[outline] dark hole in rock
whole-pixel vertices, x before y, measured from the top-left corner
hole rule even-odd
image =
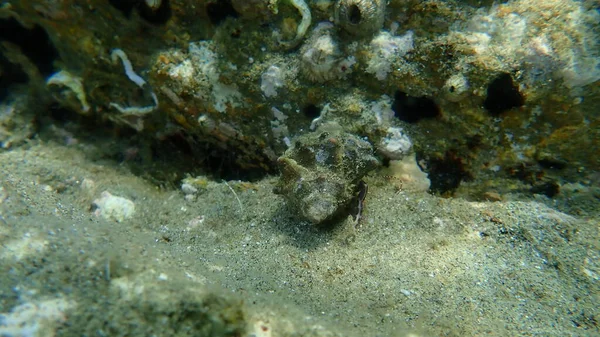
[[[136,0],[109,0],[109,4],[113,7],[121,12],[125,17],[129,18],[138,1]]]
[[[137,148],[143,153],[144,149],[149,149],[144,157],[128,162],[131,170],[136,174],[143,176],[148,176],[162,184],[167,183],[177,185],[188,174],[192,176],[205,175],[217,181],[228,180],[256,181],[277,170],[275,163],[263,159],[263,165],[254,164],[240,160],[245,154],[242,150],[230,146],[226,149],[211,142],[199,139],[184,131],[179,131],[157,138],[148,139],[145,135],[138,134],[130,147]],[[260,156],[257,150],[256,157]]]
[[[549,158],[544,158],[546,159],[542,159],[538,160],[538,164],[542,167],[548,169],[555,169],[560,170],[566,168],[568,164],[567,162],[559,159]]]
[[[169,0],[162,0],[160,6],[154,9],[148,6],[143,0],[138,7],[138,11],[141,17],[148,22],[154,24],[160,25],[165,23],[171,18],[172,14],[171,8]]]
[[[305,106],[302,110],[304,114],[308,119],[312,120],[320,116],[321,111],[317,106],[313,104],[308,104],[310,105]]]
[[[159,136],[138,132],[129,127],[116,124],[99,116],[84,116],[53,103],[48,109],[36,117],[37,131],[43,137],[48,137],[52,139],[70,137],[78,142],[93,145],[86,154],[97,161],[108,160],[120,163],[128,167],[134,174],[146,178],[160,186],[177,186],[186,175],[205,175],[217,181],[229,180],[255,181],[277,171],[275,163],[269,161],[266,155],[257,150],[254,156],[261,164],[240,160],[250,150],[230,146],[226,149],[182,131],[174,132]]]
[[[216,149],[214,145],[207,143],[206,151],[200,156],[194,151],[194,158],[202,158],[202,162],[200,167],[215,179],[230,180],[255,181],[263,178],[270,173],[276,172],[277,168],[274,162],[270,162],[265,159],[264,165],[249,165],[240,163],[238,159],[243,155],[240,151],[233,148],[227,151]]]
[[[25,28],[14,18],[0,19],[0,40],[5,40],[13,43],[19,46],[23,54],[29,58],[36,66],[42,75],[46,77],[54,72],[54,62],[58,57],[58,53],[54,47],[46,31],[41,26],[37,25],[30,29]]]
[[[213,25],[217,25],[224,21],[228,17],[237,18],[239,15],[235,10],[232,5],[230,0],[220,0],[215,2],[212,2],[206,5],[206,12],[208,16],[210,21]]]
[[[146,166],[158,164],[159,170],[153,170],[159,174],[176,175],[175,180],[177,181],[184,178],[185,174],[207,175],[216,180],[231,180],[254,181],[264,178],[267,174],[276,172],[277,168],[274,163],[268,163],[263,166],[257,165],[253,166],[242,164],[238,160],[242,155],[239,150],[233,149],[224,150],[208,142],[199,141],[184,133],[176,133],[159,140],[152,140],[152,161],[141,166],[142,172],[147,170]],[[173,177],[164,176],[161,180],[172,180]]]
[[[359,24],[361,21],[361,13],[360,9],[358,5],[352,5],[349,10],[349,21],[353,24]]]
[[[484,140],[483,136],[479,134],[477,134],[473,135],[467,136],[467,139],[466,144],[468,149],[471,150],[476,150],[481,147],[484,143],[483,140]]]
[[[503,73],[497,77],[488,85],[487,92],[487,96],[484,102],[484,108],[494,115],[498,115],[505,111],[518,107],[523,106],[525,102],[523,95],[519,91],[517,86],[513,81],[509,73]]]
[[[48,106],[46,113],[48,117],[52,120],[61,124],[66,123],[70,121],[76,121],[78,116],[77,113],[69,109],[62,107],[57,103],[53,103]]]
[[[131,14],[134,9],[137,9],[141,17],[147,22],[158,25],[166,23],[170,18],[172,14],[171,8],[169,0],[162,0],[158,8],[152,8],[147,5],[145,1],[139,0],[109,0],[110,5],[121,12],[125,17],[130,18]]]
[[[327,140],[328,139],[330,135],[329,132],[322,132],[319,136],[319,141],[323,142]]]
[[[408,123],[415,123],[426,118],[434,118],[439,116],[441,112],[438,106],[431,98],[425,97],[417,97],[409,96],[405,93],[401,91],[396,91],[395,95],[395,99],[393,103],[392,108],[397,118]]]
[[[381,162],[383,167],[387,167],[386,168],[390,166],[391,159],[386,157],[385,157],[383,158],[382,158]]]
[[[236,39],[241,37],[242,31],[241,29],[235,29],[231,32],[230,36],[233,38],[237,38]]]
[[[305,148],[304,149],[301,145],[296,147],[298,150],[297,162],[301,165],[308,168],[311,168],[315,166],[315,155],[316,155],[313,149]]]
[[[530,184],[533,184],[541,180],[544,176],[544,172],[540,170],[538,166],[531,163],[521,163],[515,166],[507,168],[506,171],[509,175],[515,178]]]
[[[0,55],[0,101],[3,101],[9,94],[9,89],[11,85],[16,84],[23,84],[28,82],[28,77],[20,65],[12,63],[1,54]]]
[[[429,160],[426,165],[428,169],[428,173],[431,184],[430,191],[434,193],[438,193],[444,195],[453,193],[459,186],[462,181],[472,179],[472,175],[467,170],[461,158],[453,151],[448,151],[443,158],[434,158]]]
[[[549,182],[545,182],[538,184],[534,185],[531,189],[531,192],[535,194],[542,194],[548,197],[548,198],[552,198],[557,195],[560,191],[560,185],[557,183],[553,181],[547,181]]]
[[[43,136],[47,136],[50,134],[55,137],[57,135],[64,138],[68,135],[60,131],[56,128],[67,130],[74,138],[94,143],[96,139],[112,137],[118,133],[119,137],[123,136],[123,130],[115,131],[118,128],[111,122],[106,120],[105,116],[95,115],[83,115],[75,111],[61,105],[57,102],[52,102],[45,109],[41,109],[35,119],[36,131]],[[127,127],[128,134],[123,137],[123,142],[126,143],[136,132]]]

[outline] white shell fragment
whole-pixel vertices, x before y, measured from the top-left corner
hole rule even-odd
[[[87,100],[84,88],[82,79],[65,70],[60,71],[55,73],[47,79],[46,83],[48,86],[53,85],[66,87],[72,91],[77,99],[81,105],[81,112],[85,114],[89,113],[90,109],[90,106]]]
[[[101,193],[100,198],[93,201],[93,205],[97,208],[94,213],[97,216],[101,216],[108,220],[121,222],[132,217],[135,212],[135,204],[131,200],[121,197],[113,195],[107,191]]]
[[[393,160],[398,160],[403,158],[409,153],[412,148],[412,143],[410,139],[403,129],[395,127],[390,127],[387,131],[387,136],[382,139],[378,147],[379,151],[389,158]]]

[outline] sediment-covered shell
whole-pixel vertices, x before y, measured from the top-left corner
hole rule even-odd
[[[339,0],[335,6],[335,23],[350,34],[358,36],[368,36],[373,34],[382,28],[384,23],[387,0]]]
[[[284,196],[289,208],[297,212],[304,218],[314,224],[320,224],[336,218],[344,213],[355,194],[357,184],[361,178],[378,165],[378,161],[373,154],[373,149],[370,143],[354,135],[330,128],[326,129],[321,128],[315,132],[300,136],[278,161],[282,174],[277,186],[275,192]]]

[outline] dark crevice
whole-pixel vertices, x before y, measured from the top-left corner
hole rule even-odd
[[[469,150],[474,151],[480,149],[484,144],[484,138],[482,135],[478,134],[473,134],[475,135],[468,135],[466,138],[466,145]]]
[[[217,25],[224,21],[228,17],[236,18],[240,15],[236,11],[232,5],[230,0],[220,0],[218,1],[212,2],[206,5],[206,12],[208,16],[210,21],[213,25]]]
[[[216,180],[231,180],[254,181],[264,178],[269,173],[273,173],[276,169],[274,165],[271,170],[258,166],[253,167],[243,166],[238,163],[241,154],[233,149],[224,150],[207,141],[199,141],[194,137],[183,131],[158,139],[145,140],[150,144],[151,160],[143,161],[137,165],[136,171],[140,174],[151,172],[155,179],[162,181],[178,181],[184,178],[185,174],[200,175],[206,175]],[[149,170],[148,165],[154,168]]]
[[[28,77],[20,65],[12,63],[2,54],[0,54],[0,101],[3,101],[9,94],[9,89],[11,85],[16,84],[23,84],[28,82]]]
[[[401,120],[408,123],[415,123],[423,119],[430,118],[435,118],[439,116],[441,112],[438,106],[433,99],[424,96],[422,97],[417,97],[409,96],[404,92],[398,90],[395,94],[395,99],[392,108],[395,113],[395,116]]]
[[[138,0],[109,0],[109,4],[113,7],[121,12],[124,16],[128,18],[130,17],[133,10],[136,6],[138,2]]]
[[[75,137],[84,138],[90,138],[97,137],[101,134],[110,134],[109,130],[114,126],[112,124],[102,120],[100,116],[84,116],[55,102],[48,105],[41,113],[37,114],[35,120],[36,132],[41,134],[55,132],[57,127],[68,131],[62,134],[71,134]]]
[[[55,72],[54,62],[58,57],[58,52],[54,47],[50,38],[45,30],[41,26],[37,25],[30,29],[25,28],[14,18],[0,19],[0,40],[8,41],[19,46],[22,53],[30,59],[36,66],[41,74],[46,77]]]
[[[539,158],[538,163],[542,168],[549,169],[561,170],[566,168],[569,164],[567,162],[559,159],[549,158],[545,158],[547,159],[540,159]]]
[[[461,158],[453,151],[448,151],[443,158],[433,158],[427,161],[427,170],[431,184],[430,188],[430,192],[446,195],[452,194],[460,185],[462,181],[468,180],[472,179],[472,175],[467,169]]]
[[[144,0],[109,0],[109,4],[114,8],[120,11],[126,18],[130,18],[134,9],[136,9],[140,16],[147,22],[157,25],[161,25],[167,22],[172,17],[172,12],[170,4],[170,0],[161,0],[160,5],[156,8],[151,8]]]
[[[79,116],[77,113],[69,109],[61,107],[58,103],[53,103],[48,106],[46,112],[46,116],[50,118],[50,119],[58,124],[63,125],[71,121],[77,121]]]
[[[243,166],[237,160],[243,155],[232,147],[225,149],[206,141],[200,141],[194,136],[184,131],[173,132],[158,138],[153,135],[138,132],[128,127],[120,126],[99,116],[84,116],[54,103],[36,117],[36,131],[44,138],[52,139],[59,142],[95,145],[86,148],[86,152],[93,161],[112,161],[128,167],[133,173],[161,186],[177,186],[186,175],[204,175],[218,181],[229,180],[256,181],[277,170],[274,164],[269,167],[257,165],[253,167]],[[266,158],[262,163],[269,163]]]
[[[164,24],[171,18],[172,14],[171,8],[169,0],[162,0],[160,5],[158,8],[154,8],[149,7],[146,3],[142,1],[138,7],[138,11],[141,17],[148,22],[153,24],[160,25]]]
[[[353,24],[357,25],[360,24],[362,18],[361,11],[358,5],[351,5],[349,11],[349,21]]]
[[[488,85],[486,98],[484,102],[484,108],[494,115],[498,115],[508,110],[522,106],[525,104],[524,96],[519,92],[518,87],[513,81],[511,75],[507,73],[503,73],[497,77]]]
[[[557,182],[553,181],[546,181],[538,184],[533,185],[530,191],[534,194],[542,194],[548,197],[548,198],[552,198],[559,194],[560,190],[560,186]]]
[[[320,116],[321,111],[317,106],[313,104],[309,104],[302,109],[303,114],[309,119],[312,120]]]
[[[508,168],[507,172],[510,176],[520,180],[530,185],[529,192],[535,194],[542,194],[550,198],[555,197],[560,191],[560,185],[555,181],[548,177],[544,169],[561,169],[565,167],[567,163],[538,161],[538,166],[534,163],[522,163],[514,167]]]
[[[506,171],[508,175],[515,178],[532,185],[542,180],[544,176],[544,172],[538,168],[535,164],[529,163],[521,163],[515,166],[507,168]]]

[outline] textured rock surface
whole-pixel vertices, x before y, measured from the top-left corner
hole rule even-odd
[[[432,179],[432,190],[450,195],[458,193],[471,196],[487,192],[509,193],[534,188],[536,184],[574,182],[600,168],[599,156],[585,155],[583,149],[600,147],[597,137],[581,141],[570,137],[567,148],[555,153],[552,144],[563,141],[561,137],[598,123],[600,47],[595,29],[600,21],[595,2],[570,0],[512,1],[494,5],[489,2],[449,1],[376,1],[371,9],[366,1],[229,1],[197,0],[88,2],[81,0],[57,1],[6,1],[0,10],[2,51],[3,84],[30,94],[32,98],[47,105],[54,101],[94,120],[112,120],[118,128],[135,128],[143,139],[185,138],[185,150],[200,158],[210,148],[208,167],[225,167],[234,172],[275,173],[275,162],[294,138],[310,131],[311,122],[329,107],[333,110],[321,122],[335,121],[348,133],[360,132],[376,145],[389,127],[402,127],[412,140],[417,156]],[[111,52],[119,47],[130,60],[132,70],[149,84],[140,89],[126,74],[122,64],[111,61]],[[374,103],[383,96],[392,97],[395,119],[375,123]],[[305,26],[302,3],[308,5],[312,18],[304,39],[296,41],[300,25]],[[125,114],[115,107],[152,107],[155,94],[159,106],[142,114]],[[547,163],[564,157],[569,152],[569,163],[559,170],[549,169]],[[369,23],[369,34],[354,34],[347,28]],[[46,83],[51,74],[71,74],[67,81]],[[289,50],[281,45],[281,40],[298,42],[297,48]],[[537,180],[521,179],[524,175],[543,177]],[[42,106],[38,113],[46,116]]]

